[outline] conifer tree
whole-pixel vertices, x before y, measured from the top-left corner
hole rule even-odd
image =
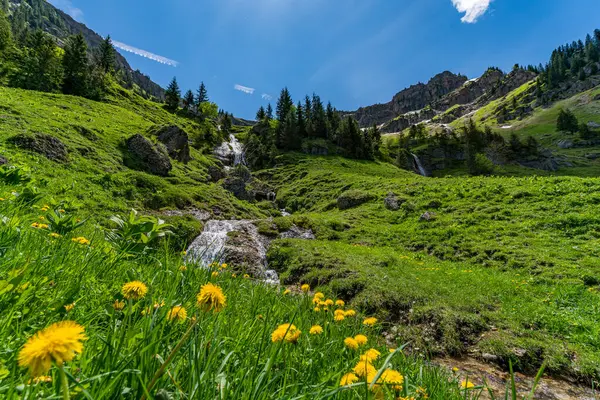
[[[266,118],[266,114],[265,110],[263,106],[261,106],[257,112],[256,115],[256,119],[258,122],[262,122]]]
[[[181,95],[181,91],[177,82],[176,77],[174,77],[165,92],[165,106],[168,110],[172,111],[176,111],[178,109]]]
[[[288,115],[289,112],[293,106],[293,102],[291,96],[287,87],[286,87],[281,90],[280,96],[277,102],[276,109],[276,117],[279,122],[283,122]]]
[[[183,98],[183,106],[184,110],[189,111],[193,110],[193,108],[195,104],[195,98],[193,92],[189,89],[185,94]]]
[[[328,138],[326,115],[322,102],[319,96],[314,93],[312,99],[311,121],[312,133],[315,137],[322,138]]]
[[[273,118],[273,109],[270,103],[269,103],[266,110],[266,119],[268,120],[272,120]]]
[[[196,99],[196,105],[198,106],[202,103],[210,101],[207,95],[207,90],[205,85],[202,81],[197,92]]]
[[[9,11],[9,5],[8,0],[2,0],[1,7],[1,11],[5,14],[7,15]]]
[[[64,93],[81,96],[86,96],[88,92],[89,76],[89,64],[87,54],[87,45],[82,34],[80,33],[76,35],[69,37],[66,42],[64,49],[63,63],[64,77],[62,88]]]
[[[3,56],[12,45],[12,34],[10,22],[4,13],[0,11],[0,60]]]
[[[566,131],[571,133],[575,133],[578,129],[578,121],[575,115],[571,111],[567,109],[568,110],[561,109],[558,116],[557,121],[557,131]]]
[[[300,101],[299,101],[296,108],[297,131],[296,133],[299,139],[305,138],[307,137],[306,126],[306,121],[305,119],[303,107]]]
[[[52,37],[39,29],[29,36],[28,43],[28,47],[23,48],[18,54],[17,61],[18,68],[16,68],[10,76],[10,85],[32,90],[51,92],[59,90],[62,81],[62,70],[61,61],[57,51],[56,43]]]
[[[283,122],[282,126],[283,140],[283,148],[287,150],[295,150],[300,148],[301,142],[300,138],[297,131],[297,124],[296,113],[294,109],[290,108],[286,117]]]
[[[108,35],[101,43],[97,50],[96,55],[96,62],[100,69],[105,73],[110,73],[114,72],[116,56],[115,51],[110,35]]]

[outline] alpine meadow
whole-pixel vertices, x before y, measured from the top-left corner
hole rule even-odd
[[[214,55],[202,62],[217,66],[213,77],[199,78],[188,91],[189,76],[173,78],[165,89],[137,68],[141,55],[159,71],[188,71],[177,62],[99,35],[82,23],[71,1],[0,0],[0,399],[218,399],[223,400],[314,399],[474,400],[481,399],[598,399],[600,361],[600,28],[556,46],[541,62],[524,65],[509,59],[511,68],[489,67],[478,78],[447,70],[444,58],[437,59],[438,75],[397,92],[390,101],[347,110],[350,100],[337,106],[313,91],[316,79],[292,81],[275,96],[235,83],[233,98],[262,99],[251,118],[222,100],[220,63],[255,63],[232,49],[227,60]],[[465,13],[460,30],[491,22],[507,0],[496,0],[476,9],[461,1],[443,1],[451,11]],[[269,62],[284,68],[284,54]],[[327,97],[345,97],[324,86]],[[183,38],[172,51],[185,51]]]

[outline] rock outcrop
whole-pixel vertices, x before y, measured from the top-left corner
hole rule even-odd
[[[68,149],[60,140],[52,136],[40,133],[38,133],[32,136],[23,134],[16,135],[9,140],[16,146],[23,149],[33,151],[41,154],[51,160],[61,162],[68,162]]]
[[[156,134],[159,141],[164,144],[170,157],[178,161],[185,163],[189,162],[191,160],[188,134],[181,128],[175,125],[169,125],[160,127],[152,132]]]
[[[348,190],[340,195],[337,200],[337,205],[340,210],[344,210],[356,207],[365,203],[373,199],[373,197],[371,194],[358,190]]]
[[[167,176],[172,168],[172,165],[166,150],[163,145],[155,145],[149,140],[140,134],[136,134],[127,140],[127,149],[133,157],[128,164],[131,167],[136,167],[156,175],[163,176]]]

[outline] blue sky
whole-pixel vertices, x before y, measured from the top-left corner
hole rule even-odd
[[[522,64],[545,62],[554,48],[565,42],[581,38],[600,25],[600,0],[253,0],[49,0],[102,35],[110,34],[114,40],[177,62],[176,67],[122,51],[134,68],[138,68],[164,87],[176,75],[182,89],[196,89],[201,80],[207,85],[210,98],[222,108],[242,117],[252,118],[260,105],[267,105],[263,94],[272,96],[274,102],[281,88],[287,85],[296,101],[315,91],[339,109],[350,110],[367,105],[389,101],[396,92],[445,70],[464,74],[471,78],[479,76],[490,65],[509,70],[515,62]],[[252,94],[234,89],[235,85],[254,89]]]

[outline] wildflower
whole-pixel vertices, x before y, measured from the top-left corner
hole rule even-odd
[[[366,336],[362,334],[359,334],[354,337],[354,338],[357,343],[361,346],[366,344],[368,340],[367,336]]]
[[[45,219],[45,217],[44,216],[40,216],[37,218],[41,221],[44,221]]]
[[[182,264],[179,268],[179,271],[183,272],[187,271],[187,266],[183,265]]]
[[[361,361],[366,361],[371,362],[377,360],[381,354],[380,352],[375,349],[369,349],[360,357]]]
[[[61,236],[61,235],[55,232],[53,232],[49,234],[50,237],[55,238],[60,238]]]
[[[164,300],[159,303],[153,303],[155,304],[153,306],[154,310],[156,310],[161,307],[165,305],[165,304]]]
[[[335,305],[339,307],[343,307],[345,306],[345,302],[343,300],[339,299],[335,301]]]
[[[283,295],[287,295],[291,292],[290,289],[285,289],[283,293]]]
[[[250,278],[249,274],[244,274],[243,277],[245,279],[249,279]]]
[[[304,293],[308,293],[310,290],[310,286],[307,284],[303,284],[302,286],[301,284],[301,289]]]
[[[348,317],[354,317],[356,315],[356,311],[351,309],[346,311],[345,312],[345,316]]]
[[[359,348],[359,344],[358,343],[354,338],[350,337],[349,337],[345,339],[344,340],[344,345],[348,348],[353,350],[357,350]]]
[[[395,348],[390,348],[389,351],[391,353],[395,353],[397,349]]]
[[[321,311],[320,307],[315,307],[314,310],[314,312],[320,312]]]
[[[64,307],[67,313],[73,310],[75,306],[75,303],[73,303],[71,304],[65,305]]]
[[[51,383],[52,381],[52,377],[47,375],[41,375],[43,376],[34,377],[34,378],[29,380],[30,385],[32,383],[38,384],[39,383]]]
[[[187,253],[184,249],[184,251],[181,251],[181,255],[183,256],[187,255]]]
[[[234,274],[231,274],[232,279],[233,278],[237,278],[237,276],[234,272]]]
[[[347,386],[352,384],[358,381],[360,379],[353,373],[347,373],[341,378],[340,382],[340,386]]]
[[[323,333],[323,328],[319,325],[315,325],[311,327],[309,333],[312,335],[319,335]]]
[[[318,293],[315,293],[312,301],[314,304],[319,304],[324,297],[324,294],[320,292],[316,292]]]
[[[139,300],[145,297],[148,290],[147,286],[143,283],[139,281],[133,281],[127,283],[123,285],[122,290],[123,295],[126,299],[131,300]]]
[[[325,300],[324,304],[327,306],[332,306],[334,305],[334,301],[332,299],[329,299]]]
[[[214,271],[213,271],[211,275],[213,278],[218,277],[219,273],[220,272]]]
[[[185,308],[181,306],[174,306],[174,307],[170,309],[167,315],[167,319],[170,321],[180,322],[184,322],[186,320],[187,316],[187,312]]]
[[[417,387],[416,392],[416,394],[420,396],[420,397],[424,399],[428,399],[429,397],[427,393],[427,392],[426,388],[421,387]]]
[[[262,314],[258,314],[257,317],[257,319],[262,320],[264,319],[264,316]]]
[[[402,390],[402,385],[404,381],[404,377],[397,371],[390,369],[386,369],[382,374],[380,378],[383,383],[390,385],[392,385],[395,390]]]
[[[58,213],[65,213],[65,211],[66,210],[62,209],[57,210],[60,212]]]
[[[225,263],[224,262],[221,266],[222,269],[226,269],[228,265]]]
[[[119,301],[117,298],[113,304],[113,308],[118,311],[123,309],[125,306],[125,302],[123,301]]]
[[[345,312],[343,310],[337,309],[334,312],[334,316],[340,316],[345,317]]]
[[[460,385],[462,389],[471,389],[475,387],[475,385],[471,382],[467,380],[463,380]]]
[[[219,312],[223,310],[226,304],[226,297],[223,293],[222,289],[218,286],[214,285],[211,283],[207,283],[206,285],[202,286],[200,292],[197,296],[197,301],[200,307],[205,311],[210,311]]]
[[[4,201],[7,199],[0,197],[0,201]]]
[[[373,326],[377,321],[377,319],[373,317],[369,317],[365,319],[364,318],[363,324],[369,326]]]
[[[20,351],[18,358],[20,367],[28,367],[32,376],[40,376],[46,374],[49,370],[53,361],[60,367],[66,361],[71,361],[74,357],[76,353],[81,353],[83,349],[82,341],[88,339],[84,334],[84,327],[72,321],[62,321],[51,325],[45,329],[37,333],[28,340]]]
[[[281,324],[277,329],[273,331],[271,337],[273,343],[278,342],[285,341],[289,343],[296,343],[301,335],[301,331],[297,329],[296,325],[288,324]]]
[[[90,241],[84,237],[75,237],[77,238],[72,238],[72,241],[80,244],[85,245],[90,244]]]
[[[39,228],[40,224],[36,222],[35,222],[31,224],[31,227],[36,228],[40,229]]]
[[[335,316],[334,317],[334,321],[339,322],[344,321],[345,317],[342,315],[337,315]]]
[[[362,378],[366,378],[373,375],[374,373],[375,375],[377,371],[375,368],[371,363],[367,361],[361,360],[356,365],[353,370],[356,375]]]
[[[454,368],[453,366],[452,371],[456,373],[457,372],[459,371],[459,368],[455,367]]]

